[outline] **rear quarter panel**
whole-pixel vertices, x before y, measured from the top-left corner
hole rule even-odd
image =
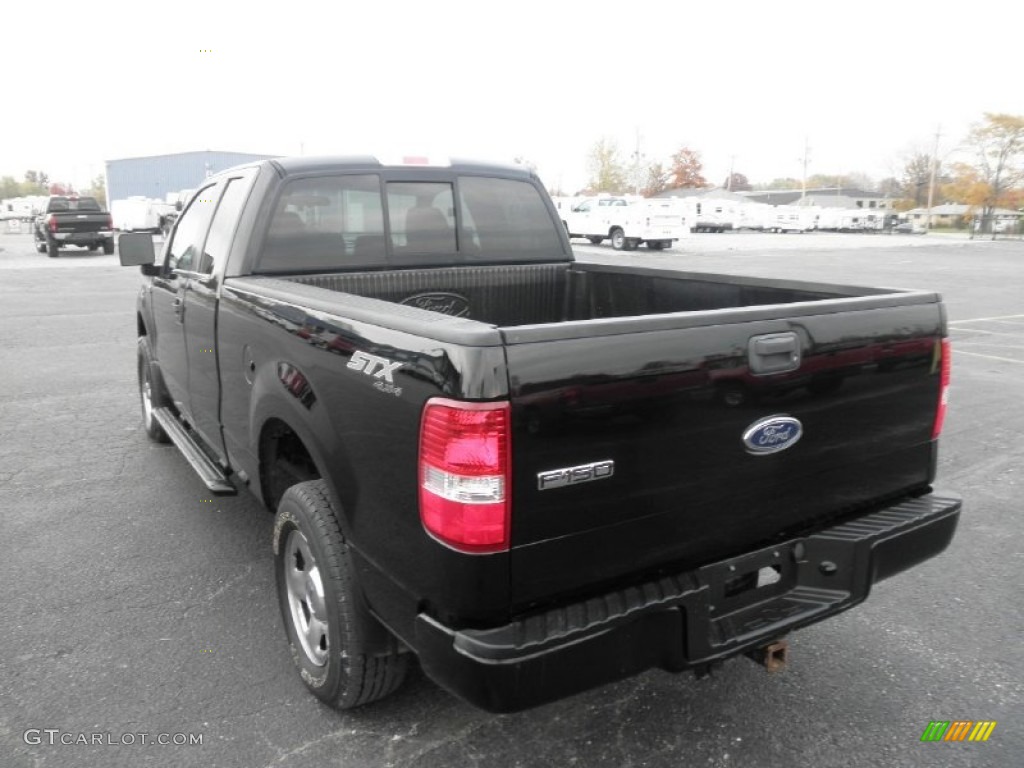
[[[386,311],[425,318],[417,333],[345,317],[345,295],[328,293],[337,313],[325,312],[234,287],[229,280],[221,293],[219,343],[223,392],[222,419],[230,460],[253,479],[254,490],[259,476],[258,450],[261,431],[271,418],[284,421],[300,435],[340,502],[347,536],[361,561],[363,584],[372,607],[399,635],[416,610],[426,607],[444,621],[499,621],[508,611],[508,554],[472,556],[456,553],[429,537],[420,523],[418,508],[418,446],[421,412],[428,398],[491,399],[508,395],[504,359],[501,346],[467,346],[428,337],[430,322],[444,316],[393,305]],[[356,350],[402,364],[393,374],[393,384],[348,366]],[[384,303],[347,296],[362,306]]]

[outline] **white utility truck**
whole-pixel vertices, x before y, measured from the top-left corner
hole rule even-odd
[[[592,244],[598,244],[608,239],[615,250],[634,250],[642,243],[650,249],[659,250],[672,247],[673,243],[689,231],[690,223],[686,221],[685,208],[672,199],[628,199],[624,197],[601,197],[584,198],[568,210],[562,212],[563,221],[570,238],[587,238]]]

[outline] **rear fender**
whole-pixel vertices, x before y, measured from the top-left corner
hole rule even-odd
[[[274,420],[280,421],[299,438],[313,462],[320,477],[325,480],[335,498],[340,502],[342,532],[350,539],[351,528],[348,518],[358,497],[357,481],[347,452],[332,428],[332,423],[316,396],[315,390],[301,371],[292,364],[267,363],[256,370],[251,392],[249,429],[251,454],[259,457],[261,477],[264,457],[260,455],[263,432],[267,425]],[[264,506],[269,505],[261,483],[253,483],[253,489]],[[299,380],[305,381],[308,392],[299,387],[289,388],[282,375],[292,382]]]
[[[259,456],[260,482],[252,483],[252,488],[264,505],[263,468],[264,456],[260,455],[265,427],[276,423],[288,428],[301,442],[315,465],[317,473],[327,484],[340,527],[353,555],[351,576],[355,582],[360,603],[354,628],[370,654],[389,654],[398,651],[396,638],[376,617],[372,596],[367,594],[360,574],[366,566],[357,543],[353,541],[350,517],[359,494],[348,455],[331,430],[331,422],[321,413],[317,413],[316,402],[308,410],[303,402],[285,388],[275,370],[276,366],[268,366],[254,384],[251,429],[253,454]]]

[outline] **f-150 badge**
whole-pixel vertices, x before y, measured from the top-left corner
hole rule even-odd
[[[361,372],[377,380],[372,385],[379,391],[397,396],[401,396],[402,388],[394,386],[393,372],[402,366],[402,362],[394,362],[386,358],[358,351],[354,351],[346,367]]]
[[[779,415],[760,420],[751,425],[743,434],[743,442],[748,452],[757,455],[774,453],[785,450],[797,443],[802,436],[803,427],[798,419],[787,416]]]
[[[538,490],[542,491],[560,487],[594,481],[611,477],[614,473],[614,460],[606,460],[577,466],[541,472],[537,474]]]

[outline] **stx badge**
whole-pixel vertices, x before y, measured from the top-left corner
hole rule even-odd
[[[393,362],[385,358],[356,350],[347,364],[347,368],[359,371],[376,379],[380,379],[389,384],[393,384],[393,372],[401,366],[402,362]]]

